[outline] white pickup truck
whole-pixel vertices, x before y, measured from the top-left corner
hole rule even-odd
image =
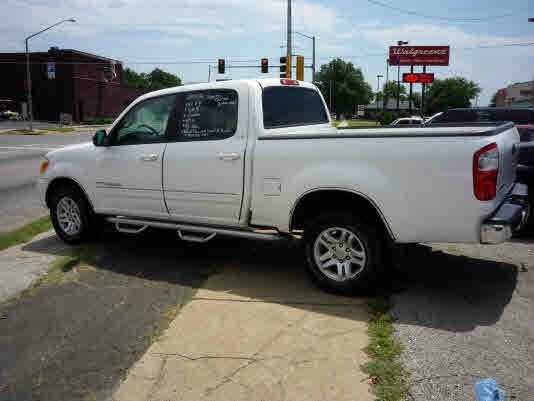
[[[332,127],[325,102],[317,88],[309,83],[284,79],[258,79],[208,83],[171,88],[143,95],[124,110],[108,131],[97,131],[92,142],[68,147],[48,153],[42,165],[39,183],[43,202],[49,207],[56,232],[65,242],[74,243],[88,238],[100,221],[111,222],[121,232],[138,233],[150,227],[175,229],[183,240],[206,242],[218,234],[268,240],[303,238],[309,270],[316,281],[331,291],[348,292],[372,285],[386,266],[395,244],[427,242],[456,242],[499,243],[507,240],[524,221],[529,211],[525,185],[514,184],[519,136],[513,124],[474,126],[340,129]]]

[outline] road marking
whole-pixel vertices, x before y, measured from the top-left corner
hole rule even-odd
[[[64,146],[56,147],[38,147],[18,146],[1,146],[0,144],[0,149],[11,150],[39,150],[50,151],[62,148]]]

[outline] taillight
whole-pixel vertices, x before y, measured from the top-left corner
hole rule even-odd
[[[280,79],[280,83],[283,85],[299,85],[299,84],[298,80],[289,79],[285,79],[284,77],[284,79]]]
[[[496,143],[491,143],[476,152],[473,157],[473,180],[475,197],[479,200],[492,200],[496,195],[499,161],[499,155],[498,148]]]

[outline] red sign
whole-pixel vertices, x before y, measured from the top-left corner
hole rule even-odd
[[[434,80],[434,74],[432,73],[404,73],[403,76],[403,82],[408,83],[432,83]]]
[[[450,46],[390,46],[389,51],[389,65],[436,65],[445,66],[449,65],[450,50]]]

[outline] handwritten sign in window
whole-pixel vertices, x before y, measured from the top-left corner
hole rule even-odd
[[[232,90],[208,90],[204,91],[192,92],[185,94],[182,117],[178,124],[179,135],[185,140],[201,140],[224,139],[233,136],[237,128],[238,106],[238,97],[236,92]]]

